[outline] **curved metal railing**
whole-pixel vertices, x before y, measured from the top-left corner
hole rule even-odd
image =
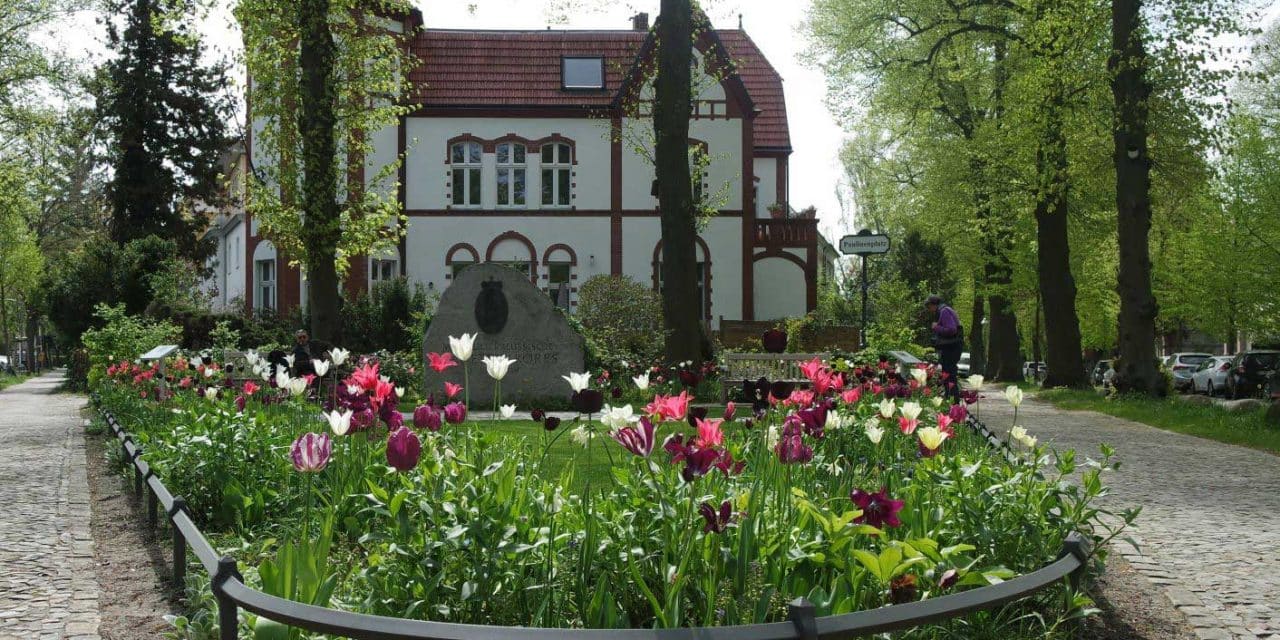
[[[799,597],[788,604],[789,622],[701,628],[650,629],[570,629],[492,626],[412,620],[343,611],[286,600],[253,589],[244,583],[233,557],[219,555],[192,520],[182,497],[172,495],[141,455],[141,450],[111,412],[100,410],[120,445],[125,460],[134,468],[134,493],[140,498],[146,489],[148,522],[155,527],[161,507],[172,525],[173,581],[180,588],[184,586],[188,547],[211,578],[211,587],[218,604],[220,639],[231,640],[237,637],[239,609],[306,630],[362,640],[830,640],[858,637],[905,629],[982,610],[991,609],[1035,593],[1067,579],[1078,588],[1090,551],[1087,539],[1075,531],[1068,535],[1057,559],[1038,570],[1001,583],[926,600],[839,615],[816,617],[814,605]],[[988,442],[1007,456],[1015,455],[980,422],[971,418],[968,422]]]

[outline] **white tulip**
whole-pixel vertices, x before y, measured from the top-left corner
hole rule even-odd
[[[1038,439],[1032,436],[1030,436],[1026,429],[1020,426],[1016,426],[1011,429],[1010,434],[1011,438],[1029,449],[1034,449],[1038,441]]]
[[[780,434],[777,426],[771,425],[766,433],[765,442],[766,448],[771,450],[776,447],[780,439]]]
[[[206,379],[211,377],[217,372],[211,367],[206,367],[203,371],[203,375]]]
[[[920,404],[916,402],[904,402],[901,408],[901,414],[909,420],[916,420],[922,412],[922,408]]]
[[[336,348],[331,349],[329,353],[331,362],[335,366],[340,366],[346,361],[350,354],[348,350],[334,347]]]
[[[478,334],[468,334],[464,333],[461,337],[449,337],[450,348],[453,355],[461,361],[465,362],[471,358],[475,341]]]
[[[1010,384],[1005,391],[1005,397],[1012,406],[1017,407],[1022,403],[1024,396],[1023,391],[1018,387]]]
[[[614,407],[607,405],[602,410],[600,421],[612,431],[615,431],[626,427],[638,421],[639,417],[635,415],[631,405],[626,405],[619,407]]]
[[[936,409],[941,407],[943,402],[943,397],[939,396],[936,396],[931,399],[931,405]]]
[[[379,375],[379,380],[384,383],[390,383],[391,381],[390,377],[386,375],[381,375],[380,377]]]
[[[885,398],[879,404],[879,409],[880,415],[887,419],[892,418],[897,409],[895,402],[891,399]]]
[[[394,388],[395,395],[396,393],[397,398],[402,398],[406,392],[406,388],[402,386],[398,386]]]
[[[349,395],[356,396],[362,393],[363,389],[358,385],[350,384],[345,387]]]
[[[204,394],[206,398],[212,400],[217,398],[219,393],[219,389],[214,387],[210,387],[205,390],[205,394]]]
[[[341,412],[335,410],[327,414],[325,414],[327,418],[332,431],[337,436],[341,436],[346,435],[349,431],[351,426],[352,410],[348,410]]]
[[[495,380],[500,381],[506,376],[509,370],[510,366],[516,362],[516,360],[511,359],[504,355],[500,356],[488,356],[483,359],[488,375]]]
[[[923,385],[926,382],[928,374],[927,370],[920,368],[913,368],[911,371],[911,375],[916,382]]]
[[[1019,440],[1027,436],[1027,432],[1024,427],[1020,426],[1014,426],[1010,431],[1010,435],[1014,440]]]
[[[500,416],[504,419],[510,419],[513,417],[517,407],[513,404],[509,404],[505,405],[502,405],[499,407],[500,411]]]
[[[293,368],[295,366],[296,356],[292,354],[285,356],[285,360],[289,368]]]
[[[880,421],[879,417],[875,416],[872,416],[865,419],[864,424],[864,429],[869,430],[879,427]]]
[[[974,374],[968,377],[968,388],[975,391],[981,390],[985,381],[984,375]]]
[[[189,363],[191,367],[196,368],[200,367],[203,363],[201,356],[196,356],[191,359]]]
[[[294,378],[289,380],[287,388],[291,395],[296,396],[302,395],[307,390],[307,379],[299,377],[301,378]]]
[[[572,440],[584,448],[588,447],[593,434],[587,427],[585,423],[572,431],[571,434]]]
[[[648,372],[641,375],[633,377],[633,381],[638,389],[643,391],[648,389],[650,382],[650,377]]]
[[[835,412],[832,412],[828,414],[825,428],[829,430],[836,431],[841,430],[847,423],[845,417],[840,414]]]
[[[272,378],[270,371],[266,369],[264,369],[259,372],[259,374],[264,381],[265,382],[270,382]]]
[[[923,427],[916,430],[916,434],[923,446],[931,451],[939,448],[944,440],[948,437],[946,432],[941,431],[938,427]]]
[[[275,376],[276,386],[282,389],[287,389],[291,378],[287,371],[287,370],[282,369],[277,371]]]
[[[257,366],[260,357],[256,350],[251,349],[245,353],[245,358],[247,363],[251,366]]]
[[[317,376],[322,377],[328,372],[330,366],[330,362],[316,359],[312,359],[312,365]]]
[[[588,388],[590,383],[590,375],[588,372],[578,373],[571,373],[561,377],[568,382],[573,392],[580,392]]]
[[[881,441],[885,432],[884,430],[878,426],[868,426],[866,430],[866,435],[872,444],[879,444]]]

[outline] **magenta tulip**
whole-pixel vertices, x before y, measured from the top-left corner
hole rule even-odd
[[[407,427],[402,426],[388,435],[386,451],[387,462],[398,471],[403,472],[413,469],[418,463],[421,453],[421,443],[417,436]]]
[[[465,404],[459,402],[455,402],[448,405],[444,409],[444,417],[446,422],[455,425],[463,423],[466,419],[467,411]]]
[[[893,527],[902,525],[897,515],[904,505],[904,501],[891,499],[887,493],[887,488],[882,487],[877,493],[870,493],[860,489],[853,490],[850,495],[851,500],[863,513],[852,521],[859,524],[867,524],[876,528]]]
[[[433,432],[439,431],[442,425],[443,418],[440,412],[436,408],[429,404],[425,404],[416,408],[413,414],[413,422],[415,426],[420,429],[426,429]]]
[[[609,435],[624,448],[637,456],[647,457],[653,452],[655,427],[647,417],[641,417],[639,424],[622,428]]]
[[[331,441],[328,435],[308,432],[298,437],[294,442],[291,448],[291,456],[294,467],[297,471],[307,473],[320,471],[325,468],[331,456]]]

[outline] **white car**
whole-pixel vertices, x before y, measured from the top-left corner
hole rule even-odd
[[[1233,356],[1213,356],[1200,364],[1191,377],[1191,388],[1193,393],[1205,393],[1211,396],[1226,391],[1226,379]]]
[[[963,352],[960,357],[957,364],[957,373],[961,376],[966,376],[970,375],[971,365],[970,363],[971,359],[971,354],[968,352]]]

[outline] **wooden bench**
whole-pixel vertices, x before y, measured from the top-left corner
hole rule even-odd
[[[830,353],[785,353],[781,354],[765,353],[725,353],[724,358],[725,370],[721,378],[721,402],[728,401],[730,388],[738,386],[745,380],[755,381],[762,377],[772,382],[789,382],[798,385],[807,381],[799,367],[803,363],[818,358],[824,360],[830,359]]]

